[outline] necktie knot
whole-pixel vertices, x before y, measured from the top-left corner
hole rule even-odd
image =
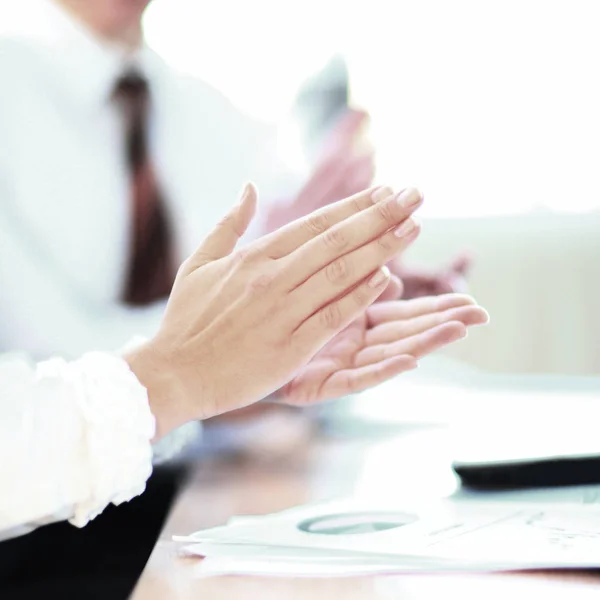
[[[147,80],[141,75],[133,70],[119,77],[115,85],[113,96],[122,113],[127,133],[127,157],[131,166],[134,170],[146,161],[146,123],[149,99],[149,88]]]
[[[117,99],[124,102],[137,103],[141,104],[147,101],[149,94],[149,88],[147,80],[142,75],[135,71],[129,71],[118,78],[115,85],[114,94]]]

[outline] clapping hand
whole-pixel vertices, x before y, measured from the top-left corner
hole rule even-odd
[[[471,297],[459,294],[448,294],[439,296],[403,301],[379,302],[369,307],[362,315],[336,336],[280,391],[279,399],[289,404],[304,405],[361,391],[417,366],[418,359],[442,347],[466,336],[468,327],[487,323],[488,317],[484,309],[478,306]]]
[[[368,190],[323,208],[237,250],[236,246],[256,211],[257,192],[250,184],[239,203],[180,268],[159,332],[150,342],[127,357],[134,372],[149,391],[151,407],[157,419],[159,436],[189,420],[206,418],[246,406],[271,394],[292,380],[326,344],[358,318],[384,291],[391,278],[385,264],[409,246],[419,234],[419,226],[410,216],[422,203],[422,194],[411,188],[398,194],[388,187]],[[404,352],[384,358],[384,368],[394,372],[405,363]]]

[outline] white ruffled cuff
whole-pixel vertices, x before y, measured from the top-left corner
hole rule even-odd
[[[82,455],[78,457],[82,466],[81,472],[87,479],[86,496],[75,504],[73,517],[69,522],[81,528],[104,510],[109,503],[118,504],[130,500],[144,491],[146,482],[152,471],[152,454],[151,441],[155,433],[155,420],[150,410],[146,389],[140,384],[124,359],[109,354],[92,352],[73,362],[67,363],[59,359],[43,362],[43,371],[60,370],[72,399],[77,405],[82,421]]]

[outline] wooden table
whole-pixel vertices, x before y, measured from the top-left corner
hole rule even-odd
[[[429,497],[433,494],[444,494],[456,483],[443,459],[443,439],[419,433],[375,443],[362,441],[313,442],[292,457],[270,462],[254,459],[238,461],[208,460],[195,465],[191,480],[176,504],[135,591],[134,600],[224,599],[233,600],[245,598],[270,600],[297,599],[324,600],[401,599],[450,598],[475,599],[526,598],[583,600],[600,597],[600,575],[589,573],[556,573],[473,575],[404,575],[323,579],[290,579],[231,576],[199,578],[195,572],[199,559],[179,557],[176,545],[170,541],[172,533],[186,534],[198,529],[223,524],[230,516],[244,514],[265,514],[307,502],[332,498],[352,493],[377,495],[386,485],[386,493],[402,495],[409,489]],[[401,477],[391,476],[388,468],[381,468],[390,461]],[[421,456],[417,468],[414,456]],[[433,449],[431,440],[437,440]]]

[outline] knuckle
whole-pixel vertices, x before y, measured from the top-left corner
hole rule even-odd
[[[341,324],[342,317],[339,304],[336,302],[330,304],[323,308],[320,312],[320,317],[322,326],[328,329],[334,330],[339,328]]]
[[[383,186],[378,192],[379,197],[384,198],[388,198],[393,195],[394,195],[394,189],[390,186],[385,185],[387,186]]]
[[[217,228],[224,229],[230,229],[234,228],[235,222],[235,220],[232,214],[227,214],[221,218],[218,222],[217,224]]]
[[[252,279],[249,284],[249,289],[252,294],[263,294],[267,292],[272,288],[273,282],[273,276],[269,274],[265,273],[261,273]]]
[[[268,316],[270,319],[274,319],[283,317],[284,318],[288,315],[291,308],[288,295],[278,294],[274,297],[270,298],[268,309]],[[283,335],[279,330],[277,339],[281,350],[287,350],[292,343],[290,337]],[[271,289],[276,285],[277,277],[273,276],[268,284]]]
[[[326,231],[329,227],[329,221],[327,215],[323,213],[318,214],[312,214],[307,217],[304,222],[306,227],[310,234],[314,235],[318,235]]]
[[[234,265],[239,266],[244,266],[248,264],[251,260],[253,258],[253,254],[250,248],[241,248],[233,254],[232,258]]]
[[[353,298],[357,306],[361,307],[367,305],[369,300],[369,295],[365,287],[366,286],[361,285],[354,290],[353,294]]]
[[[196,251],[195,253],[187,257],[180,265],[177,270],[175,280],[180,280],[190,275],[196,270],[209,264],[215,262],[216,259],[207,253],[202,251]]]
[[[347,393],[353,391],[354,388],[356,384],[356,377],[349,371],[345,373],[343,383],[343,388]]]
[[[330,283],[336,283],[346,280],[351,274],[351,269],[349,261],[345,258],[342,257],[335,260],[326,267],[325,271],[327,279]]]
[[[358,213],[362,212],[364,210],[369,206],[370,206],[371,202],[365,202],[365,194],[359,194],[351,197],[352,208],[353,212]],[[370,200],[370,196],[366,196],[366,200]]]
[[[176,280],[178,280],[185,276],[192,271],[194,267],[194,263],[192,257],[188,257],[182,262],[177,270],[176,275]]]
[[[380,248],[387,253],[393,251],[395,248],[394,240],[395,238],[389,234],[385,234],[377,239],[377,243]]]
[[[324,233],[323,238],[323,242],[326,247],[335,251],[341,251],[345,249],[348,245],[348,241],[347,237],[341,229],[336,227],[329,229]]]
[[[311,388],[314,386],[310,386],[300,380],[294,379],[280,389],[281,398],[284,403],[297,406],[308,404],[314,401],[317,396],[316,392]]]
[[[382,221],[383,221],[391,226],[396,222],[396,217],[394,208],[396,204],[394,200],[379,203],[375,205],[377,213]]]
[[[217,229],[226,230],[233,232],[236,236],[240,237],[242,235],[243,231],[240,230],[240,224],[237,212],[230,212],[222,217],[219,221],[217,225]]]

